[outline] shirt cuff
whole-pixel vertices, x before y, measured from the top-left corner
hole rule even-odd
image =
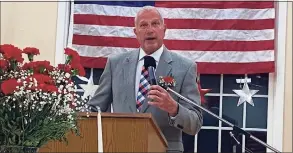
[[[177,114],[175,116],[171,116],[168,114],[170,120],[170,124],[173,125],[174,124],[176,119],[178,115],[179,109],[179,103],[177,109]]]

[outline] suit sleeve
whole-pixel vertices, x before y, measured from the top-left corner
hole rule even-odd
[[[178,104],[178,113],[173,121],[169,117],[169,123],[175,127],[181,129],[186,133],[192,135],[196,135],[199,131],[201,128],[203,121],[202,112],[195,106],[193,106],[187,102],[181,99],[179,99]],[[190,100],[199,104],[200,104],[200,96],[198,88],[196,81],[196,65],[194,62],[189,68],[183,80],[182,86],[180,94]]]
[[[108,58],[105,68],[100,78],[99,83],[99,87],[95,92],[94,96],[89,100],[88,105],[93,108],[94,108],[95,111],[96,106],[99,106],[102,112],[108,112],[112,109],[110,109],[112,101],[113,101],[112,96],[112,81],[111,64],[111,60],[112,59]]]

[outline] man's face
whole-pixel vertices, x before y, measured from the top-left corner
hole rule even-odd
[[[151,54],[161,47],[165,34],[166,27],[163,23],[158,12],[155,10],[146,10],[142,12],[137,16],[136,28],[135,26],[134,32],[142,48],[146,53],[147,54]]]

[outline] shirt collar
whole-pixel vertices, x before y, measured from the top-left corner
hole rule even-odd
[[[160,57],[163,52],[163,44],[160,48],[148,56],[151,56],[157,61],[155,62],[159,62]],[[139,61],[143,59],[144,56],[146,56],[146,54],[142,48],[140,48],[139,59]]]

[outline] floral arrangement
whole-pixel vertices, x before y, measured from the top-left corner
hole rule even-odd
[[[66,140],[66,133],[71,130],[78,134],[77,119],[77,112],[82,110],[82,108],[86,108],[86,100],[81,98],[75,91],[76,87],[72,81],[72,77],[77,75],[84,76],[85,72],[83,68],[80,64],[80,59],[77,52],[69,48],[64,49],[67,56],[65,64],[60,64],[56,67],[51,66],[49,61],[33,61],[34,56],[40,54],[39,49],[31,47],[27,47],[22,50],[10,44],[5,44],[0,46],[0,126],[0,146],[20,146],[35,147],[39,148],[51,140]],[[28,62],[24,63],[24,59],[21,54],[26,54],[28,58]]]
[[[166,77],[161,76],[159,77],[158,84],[162,87],[166,89],[169,87],[170,88],[172,88],[176,86],[176,82],[172,75],[170,76],[164,76]]]

